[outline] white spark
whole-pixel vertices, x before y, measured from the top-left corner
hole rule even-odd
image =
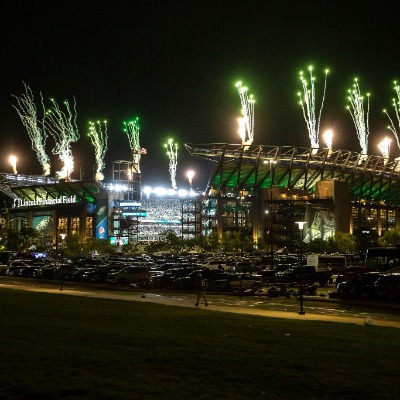
[[[173,139],[169,139],[167,144],[163,146],[167,148],[167,154],[169,158],[169,170],[172,187],[172,188],[176,190],[177,188],[176,180],[177,162],[177,152],[178,146],[177,144],[173,142]]]
[[[42,129],[43,121],[39,121],[37,113],[37,109],[34,101],[34,97],[30,87],[23,83],[25,88],[25,94],[20,97],[12,95],[17,101],[17,106],[13,105],[27,131],[31,141],[32,148],[35,152],[38,160],[42,167],[43,175],[47,177],[50,173],[50,160],[45,149],[47,136],[44,129]],[[42,100],[42,96],[40,92],[40,96]]]
[[[394,108],[398,126],[400,129],[400,87],[396,80],[395,82],[394,80],[394,88],[396,95],[396,97],[392,99],[392,104]],[[400,142],[397,130],[393,121],[386,109],[382,110],[387,116],[390,122],[388,129],[391,130],[395,137],[398,146],[400,149]]]
[[[323,136],[327,147],[330,150],[332,150],[332,146],[333,134],[332,130],[328,130],[326,131],[325,131]]]
[[[369,126],[369,99],[370,95],[368,92],[366,95],[366,110],[364,107],[364,98],[361,94],[357,78],[354,79],[353,89],[348,90],[349,95],[348,99],[350,103],[347,107],[350,113],[354,123],[359,141],[361,148],[362,154],[367,155],[368,148]]]
[[[378,146],[384,158],[389,158],[390,150],[390,145],[391,141],[390,139],[386,137],[378,144]]]
[[[53,154],[58,155],[63,164],[62,170],[56,172],[59,179],[69,179],[74,169],[74,160],[71,149],[71,143],[77,142],[80,136],[76,122],[76,103],[74,98],[72,110],[67,99],[63,103],[66,111],[63,111],[54,99],[50,99],[52,106],[45,113],[45,118],[43,122],[43,126],[53,138],[56,144],[52,150]],[[45,111],[45,107],[42,101],[43,108]]]
[[[242,82],[238,81],[236,84],[239,94],[242,108],[243,122],[238,122],[244,124],[244,128],[239,128],[244,130],[239,132],[243,143],[249,145],[253,143],[254,137],[254,108],[255,100],[253,95],[248,95],[248,88],[243,86],[242,87]]]
[[[310,74],[309,82],[305,77],[302,71],[300,73],[300,80],[302,84],[303,93],[297,92],[300,100],[299,103],[301,106],[303,111],[303,115],[308,129],[311,147],[315,149],[319,147],[319,141],[320,121],[325,98],[327,78],[329,71],[327,68],[325,71],[325,75],[323,93],[320,110],[318,116],[316,114],[316,101],[315,78],[312,73],[313,67],[310,65],[308,69]]]
[[[104,175],[102,172],[105,166],[104,158],[108,147],[107,144],[108,139],[107,130],[107,121],[103,121],[103,128],[101,120],[96,122],[98,123],[89,122],[89,130],[88,134],[95,149],[95,156],[97,168],[96,170],[95,179],[97,181],[101,181],[104,179]]]

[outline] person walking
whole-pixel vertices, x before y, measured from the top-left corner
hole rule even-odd
[[[199,301],[200,303],[201,298],[203,298],[205,303],[205,306],[209,306],[206,298],[205,293],[208,287],[208,283],[201,271],[197,274],[197,283],[196,281],[197,289],[197,301],[194,306],[199,306]]]

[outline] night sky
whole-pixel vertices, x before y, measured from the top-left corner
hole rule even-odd
[[[392,1],[247,1],[243,2],[194,0],[167,1],[113,1],[107,2],[77,1],[40,1],[30,2],[15,0],[4,3],[0,14],[2,74],[0,89],[0,171],[12,172],[7,158],[12,152],[18,156],[18,172],[25,174],[41,173],[41,167],[32,149],[29,137],[12,105],[16,101],[10,96],[24,94],[23,81],[30,87],[38,100],[40,91],[46,99],[52,97],[59,103],[76,98],[80,139],[72,148],[77,172],[80,168],[86,179],[93,179],[94,149],[87,135],[89,120],[108,120],[109,148],[106,158],[105,176],[110,178],[112,160],[131,160],[128,140],[122,129],[122,122],[139,115],[141,123],[141,144],[149,153],[141,158],[142,184],[169,186],[168,159],[163,145],[170,136],[179,144],[177,179],[179,187],[188,186],[186,172],[190,167],[196,171],[192,186],[204,189],[210,173],[210,163],[190,157],[183,143],[239,143],[237,124],[241,105],[235,82],[240,79],[247,85],[256,98],[255,113],[255,144],[298,146],[309,147],[310,141],[296,93],[301,89],[299,71],[313,64],[317,80],[317,90],[322,90],[324,68],[329,68],[325,103],[321,119],[321,132],[330,127],[335,132],[334,147],[360,151],[356,131],[346,104],[347,91],[357,75],[362,92],[371,92],[370,109],[370,154],[380,154],[376,144],[389,133],[383,108],[391,109],[391,100],[394,96],[393,81],[400,78],[398,14]],[[61,167],[56,156],[52,156],[52,174]],[[400,151],[392,140],[391,156],[398,157]],[[49,155],[54,144],[50,137],[47,142]],[[317,104],[319,108],[321,96],[317,92]]]

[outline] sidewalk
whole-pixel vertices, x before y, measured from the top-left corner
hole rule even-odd
[[[303,315],[287,311],[266,310],[255,308],[233,307],[218,305],[214,305],[211,300],[206,307],[202,305],[197,308],[200,312],[221,312],[253,315],[276,318],[282,318],[295,320],[316,321],[321,321],[337,323],[346,323],[371,326],[382,326],[400,328],[400,323],[396,322],[372,319],[368,318],[362,318],[306,313]],[[194,301],[187,301],[177,300],[167,295],[150,293],[117,293],[108,291],[77,289],[72,290],[65,288],[62,291],[58,288],[48,288],[28,286],[23,286],[15,284],[0,284],[0,288],[7,288],[37,292],[43,292],[68,296],[77,296],[81,297],[109,299],[127,301],[149,302],[169,306],[189,307],[194,309]]]

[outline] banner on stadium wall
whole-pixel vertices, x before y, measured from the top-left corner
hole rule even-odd
[[[32,219],[32,227],[40,233],[46,233],[51,234],[53,231],[53,217],[50,215],[42,215],[38,216],[33,216]]]
[[[69,204],[73,204],[77,203],[77,195],[72,195],[70,196],[61,196],[53,199],[45,199],[41,198],[34,200],[27,200],[20,198],[14,199],[13,202],[12,208],[27,207],[32,207],[41,206],[39,207],[50,205]]]
[[[96,226],[96,230],[95,235],[96,239],[107,239],[108,237],[108,210],[107,199],[99,199],[97,202]]]

